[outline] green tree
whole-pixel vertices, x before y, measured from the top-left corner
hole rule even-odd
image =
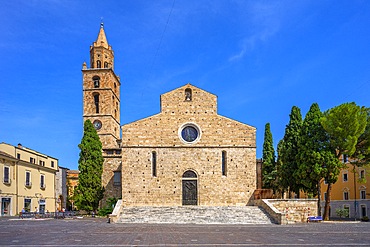
[[[80,150],[79,159],[79,164],[78,168],[80,172],[78,181],[78,185],[75,191],[75,195],[74,197],[76,206],[80,209],[88,211],[96,211],[99,206],[99,202],[103,197],[104,188],[102,186],[101,178],[102,174],[103,162],[104,160],[102,154],[102,145],[98,135],[90,120],[86,120],[84,124],[84,134],[80,144],[78,146]]]
[[[276,170],[275,153],[273,145],[273,140],[272,135],[270,129],[270,123],[267,123],[265,126],[264,140],[263,147],[263,164],[262,168],[263,186],[264,188],[273,189],[274,189],[275,186]]]
[[[335,155],[336,155],[337,161],[326,165],[326,180],[328,184],[327,191],[327,196],[325,204],[324,216],[324,220],[329,220],[329,210],[332,184],[337,181],[340,171],[344,166],[340,161],[340,157],[344,154],[350,156],[356,152],[356,147],[359,137],[364,133],[367,122],[367,112],[365,107],[360,107],[353,102],[351,103],[345,103],[330,109],[324,113],[321,122],[325,130],[328,132],[330,140],[330,147]]]
[[[329,147],[329,138],[328,134],[323,127],[320,122],[323,115],[317,103],[311,104],[311,106],[305,117],[301,130],[301,137],[298,146],[298,168],[295,172],[294,177],[302,183],[304,191],[318,197],[318,205],[317,205],[319,214],[321,214],[321,183],[326,174],[326,163],[336,161],[336,158]]]
[[[366,108],[365,110],[367,115],[366,119],[366,125],[365,130],[360,136],[357,141],[356,148],[355,152],[352,155],[350,161],[354,166],[354,170],[357,167],[368,167],[370,163],[370,108]]]
[[[282,199],[286,190],[286,188],[284,185],[282,177],[283,177],[282,168],[281,169],[282,165],[281,157],[282,149],[284,145],[284,143],[283,139],[281,140],[280,140],[277,146],[277,153],[276,168],[276,172],[277,174],[275,179],[276,189],[276,194],[280,194],[279,195]]]
[[[283,139],[283,143],[280,150],[281,154],[281,165],[280,169],[281,183],[282,186],[289,191],[289,198],[291,198],[291,191],[299,195],[299,191],[302,186],[299,181],[300,180],[295,179],[294,174],[295,170],[297,170],[298,166],[297,155],[298,157],[298,145],[300,137],[300,133],[302,125],[302,119],[301,112],[299,108],[293,105],[290,116],[290,120],[288,124],[285,129],[285,133]]]

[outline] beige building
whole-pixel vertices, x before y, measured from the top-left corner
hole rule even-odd
[[[46,211],[54,212],[56,207],[55,188],[55,175],[58,170],[58,160],[54,158],[25,147],[20,144],[14,146],[4,143],[0,143],[0,168],[2,180],[0,184],[0,198],[1,204],[0,206],[1,216],[11,216],[16,215],[24,208],[29,211],[47,212]]]
[[[336,214],[336,209],[347,209],[349,213],[348,218],[354,218],[359,219],[365,216],[369,216],[370,204],[370,180],[368,174],[369,168],[361,167],[355,167],[350,163],[348,158],[343,154],[342,160],[346,165],[346,167],[342,169],[338,177],[337,182],[332,185],[331,193],[330,212],[330,217],[332,218],[338,217]],[[322,197],[321,200],[322,206],[322,210],[324,210],[325,200],[327,193],[327,183],[324,181],[322,181],[321,192]]]
[[[161,106],[160,113],[144,119],[122,126],[122,139],[120,139],[120,80],[114,71],[114,57],[112,48],[107,41],[102,24],[97,39],[90,48],[90,69],[84,62],[82,71],[83,75],[83,120],[90,119],[97,131],[103,146],[104,165],[102,179],[106,192],[105,199],[114,196],[118,198],[122,197],[124,206],[154,205],[158,206],[181,205],[246,205],[251,198],[256,187],[256,128],[217,114],[217,96],[192,85],[188,84],[160,96]]]
[[[72,210],[76,210],[76,208],[74,204],[74,198],[73,200],[74,194],[74,192],[78,185],[78,182],[79,170],[68,170],[66,176],[67,195],[67,198],[66,209],[70,211]]]

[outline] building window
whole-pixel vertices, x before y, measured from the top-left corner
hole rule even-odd
[[[343,154],[343,163],[347,163],[348,161],[348,155],[347,154]]]
[[[54,167],[54,161],[51,161],[51,167]]]
[[[40,187],[41,189],[45,189],[46,186],[45,181],[45,175],[41,174],[40,177]]]
[[[365,190],[361,190],[360,193],[360,199],[366,199],[366,191]]]
[[[347,182],[348,180],[348,175],[347,171],[344,171],[343,174],[343,182]]]
[[[367,216],[367,210],[366,205],[361,205],[361,217]]]
[[[35,163],[35,159],[32,157],[30,157],[30,163]]]
[[[41,166],[45,166],[45,162],[40,160],[39,163]]]
[[[101,68],[101,61],[99,60],[97,60],[97,68]]]
[[[227,176],[227,155],[226,151],[222,151],[222,176]]]
[[[32,183],[31,185],[31,173],[30,171],[26,171],[25,176],[25,186],[27,187],[31,187]]]
[[[93,95],[94,97],[95,111],[97,113],[99,113],[99,93],[98,95],[97,93]]]
[[[100,86],[100,77],[98,76],[94,76],[92,79],[94,84],[94,88],[99,88]]]
[[[185,101],[191,101],[192,99],[192,90],[190,88],[186,88],[188,89],[185,89]]]
[[[347,218],[349,218],[350,213],[350,209],[349,205],[343,205],[343,209],[347,211],[348,213],[346,217]]]
[[[17,153],[17,159],[21,159],[21,154],[19,153]]]
[[[29,198],[25,198],[24,201],[24,208],[26,212],[30,212],[31,210],[31,199]]]
[[[104,68],[108,68],[108,62],[104,62]]]
[[[157,176],[157,155],[155,151],[153,151],[152,154],[152,176],[155,177]]]
[[[344,201],[345,200],[349,200],[349,192],[345,191],[343,194]]]
[[[6,166],[4,166],[3,182],[5,184],[10,184],[10,168]]]
[[[365,170],[361,170],[360,173],[360,179],[364,179],[365,177]]]
[[[113,184],[115,186],[121,186],[121,171],[114,171]]]

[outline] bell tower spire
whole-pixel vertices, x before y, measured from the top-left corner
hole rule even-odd
[[[107,40],[104,28],[104,25],[101,21],[99,33],[97,38],[90,47],[90,67],[93,68],[112,68],[113,70],[114,60],[114,54],[112,48],[109,44]]]
[[[113,69],[114,55],[112,48],[109,44],[106,37],[103,23],[101,23],[99,33],[97,38],[90,47],[90,69],[85,62],[82,69],[83,79],[83,121],[90,120],[93,124],[96,130],[102,144],[102,150],[104,159],[102,179],[102,183],[105,188],[105,199],[111,197],[121,198],[121,187],[113,184],[113,174],[120,175],[121,166],[120,127],[120,78],[115,73]]]

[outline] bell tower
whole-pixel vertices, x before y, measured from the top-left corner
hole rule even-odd
[[[99,33],[97,39],[90,47],[90,68],[87,67],[86,62],[83,63],[82,71],[83,77],[83,119],[84,123],[88,119],[92,122],[98,134],[102,144],[102,150],[104,159],[102,183],[105,188],[105,199],[109,197],[115,197],[120,198],[121,188],[118,182],[117,173],[120,177],[121,168],[120,125],[120,78],[114,73],[114,53],[111,46],[108,43],[105,33],[103,23],[101,23]]]

